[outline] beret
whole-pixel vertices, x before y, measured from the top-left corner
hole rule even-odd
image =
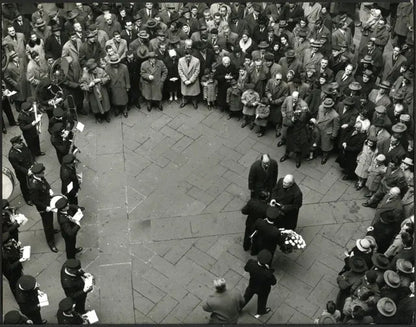
[[[38,174],[44,171],[45,170],[45,166],[41,163],[36,163],[32,166],[31,170],[33,174]]]

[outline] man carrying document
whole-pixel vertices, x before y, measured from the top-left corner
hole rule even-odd
[[[68,199],[63,195],[56,203],[56,208],[58,211],[57,215],[58,223],[60,224],[62,237],[64,238],[66,250],[67,259],[75,259],[75,255],[84,249],[81,247],[76,248],[76,237],[78,232],[80,228],[80,221],[83,217],[83,214],[80,208],[76,205],[68,203]]]

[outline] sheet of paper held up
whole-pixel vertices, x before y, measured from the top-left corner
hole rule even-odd
[[[31,252],[31,246],[29,245],[27,246],[26,246],[22,248],[23,252],[22,255],[22,259],[25,261],[30,260]]]
[[[78,223],[79,223],[82,218],[83,218],[83,214],[81,210],[79,208],[78,210],[74,216],[71,218]]]
[[[26,216],[20,213],[16,215],[11,216],[13,217],[11,218],[15,220],[13,221],[15,221],[21,226],[25,225],[27,223],[28,219]]]
[[[73,182],[71,181],[67,186],[67,193],[70,193],[72,191],[73,187]]]
[[[86,319],[88,320],[89,324],[93,324],[99,321],[98,317],[95,310],[90,310],[92,311],[89,311],[85,314],[81,316]]]
[[[78,121],[76,127],[76,128],[79,132],[83,132],[85,125],[82,123]]]
[[[39,291],[38,296],[39,303],[40,307],[50,306],[49,305],[49,303],[48,298],[46,293]]]

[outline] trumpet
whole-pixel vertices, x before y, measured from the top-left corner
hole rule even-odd
[[[40,134],[41,132],[41,113],[39,116],[38,113],[37,103],[35,100],[33,103],[33,107],[35,115],[35,120],[40,119],[38,123],[36,125],[37,133]]]

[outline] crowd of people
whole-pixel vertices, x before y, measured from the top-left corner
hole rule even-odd
[[[2,107],[10,126],[19,125],[25,142],[20,136],[12,138],[9,157],[27,205],[35,205],[41,217],[48,246],[56,253],[53,213],[57,212],[68,260],[63,269],[62,278],[78,278],[76,286],[82,288],[87,278],[75,256],[82,248],[76,248],[76,236],[84,208],[79,206],[77,196],[82,178],[76,171],[78,150],[74,143],[78,115],[93,115],[99,124],[119,115],[127,120],[130,109],[164,110],[165,101],[178,104],[184,111],[189,103],[195,110],[202,101],[211,110],[226,112],[227,119],[242,120],[241,128],[247,127],[261,137],[271,132],[278,138],[277,147],[286,146],[280,163],[294,154],[296,168],[300,168],[303,160],[313,160],[320,154],[322,166],[333,153],[346,181],[352,180],[357,191],[365,187],[368,191],[363,206],[377,209],[375,217],[364,238],[357,240],[357,246],[346,254],[345,265],[338,278],[340,293],[335,302],[330,302],[318,322],[409,322],[410,308],[414,308],[414,256],[413,179],[414,135],[413,94],[414,70],[413,2],[341,3],[272,3],[240,2],[207,4],[203,3],[39,3],[2,3]],[[257,262],[247,262],[246,271],[253,275],[259,266],[270,274],[274,251],[282,240],[279,228],[295,230],[303,195],[291,174],[278,180],[277,162],[265,154],[250,170],[249,183],[252,198],[242,211],[248,215],[243,248],[258,256]],[[3,261],[3,270],[23,314],[36,323],[42,323],[37,299],[38,287],[32,276],[22,275],[15,212],[3,201]],[[51,206],[54,194],[44,176],[45,167],[34,159],[45,154],[40,148],[42,112],[48,115],[48,130],[61,167],[62,193]],[[67,292],[60,309],[67,322],[80,323],[80,314],[85,314],[85,298],[90,289]],[[266,302],[274,278],[268,276],[268,287],[259,287],[254,276],[243,299],[233,296],[239,310],[257,293],[259,297],[257,316],[267,313]],[[226,293],[225,281],[217,280],[214,285],[219,293]],[[20,312],[9,315],[21,322]],[[7,133],[6,124],[1,114],[3,133]],[[214,311],[208,303],[203,309]],[[239,316],[232,314],[231,323]]]

